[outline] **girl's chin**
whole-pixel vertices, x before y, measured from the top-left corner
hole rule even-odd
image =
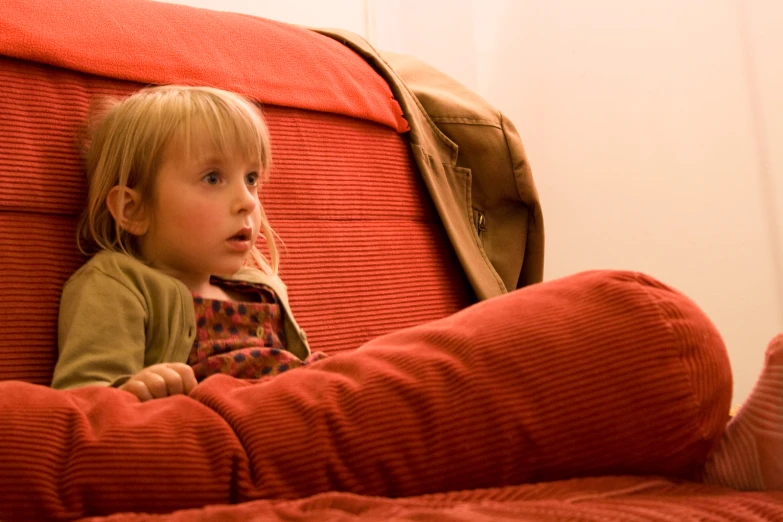
[[[234,260],[227,262],[215,263],[210,273],[217,276],[229,276],[233,275],[246,265],[246,256],[242,256]]]

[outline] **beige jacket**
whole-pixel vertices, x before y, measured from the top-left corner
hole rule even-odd
[[[71,276],[64,286],[60,304],[58,331],[59,358],[54,371],[52,386],[60,390],[88,385],[121,385],[132,375],[150,365],[166,362],[186,362],[196,335],[193,296],[183,283],[125,254],[105,251],[97,254]],[[266,284],[275,291],[284,311],[284,322],[288,350],[304,360],[310,353],[305,334],[294,320],[288,301],[286,288],[280,279],[249,268],[243,268],[230,279]]]
[[[323,34],[341,42],[355,51],[373,66],[387,81],[411,128],[409,138],[415,162],[432,198],[463,268],[479,299],[485,299],[502,294],[519,287],[542,281],[544,258],[544,232],[541,206],[521,140],[512,123],[480,97],[441,72],[412,57],[388,53],[381,55],[357,34],[339,30],[318,30]]]

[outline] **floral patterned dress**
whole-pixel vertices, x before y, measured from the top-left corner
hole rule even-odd
[[[266,285],[231,281],[213,278],[212,283],[248,297],[240,302],[203,298],[194,294],[197,333],[187,362],[192,367],[198,382],[213,374],[222,373],[241,378],[254,379],[281,373],[290,369],[304,366],[327,356],[321,352],[312,353],[304,362],[287,350],[282,308],[273,290]]]

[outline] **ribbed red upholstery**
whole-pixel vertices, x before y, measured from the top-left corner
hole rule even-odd
[[[333,352],[354,348],[377,335],[448,315],[472,302],[470,292],[426,191],[415,173],[404,136],[381,124],[336,115],[267,105],[265,112],[272,138],[274,168],[271,182],[264,190],[263,199],[271,221],[283,241],[282,277],[289,286],[293,308],[314,349]],[[0,301],[8,303],[0,317],[4,343],[0,344],[0,379],[17,379],[48,385],[56,356],[56,319],[60,289],[67,278],[84,260],[75,245],[75,227],[84,202],[85,184],[76,146],[91,101],[97,97],[126,95],[140,86],[8,58],[0,58],[0,210]]]
[[[158,84],[210,85],[234,91],[265,103],[344,115],[381,123],[402,132],[409,128],[387,83],[358,55],[336,41],[298,26],[242,14],[194,8],[189,6],[145,0],[71,0],[53,5],[50,0],[18,0],[3,3],[0,15],[0,55],[116,79]]]
[[[0,518],[45,520],[122,511],[153,512],[266,498],[300,498],[328,491],[399,497],[598,475],[642,474],[689,477],[697,472],[722,430],[730,399],[731,379],[726,350],[713,324],[690,300],[647,277],[632,273],[592,272],[537,285],[481,303],[444,319],[382,336],[360,348],[256,383],[216,374],[185,395],[143,403],[115,388],[89,387],[63,392],[19,382],[0,383],[0,406],[4,424],[0,436]]]
[[[280,501],[260,500],[232,506],[213,506],[201,509],[185,510],[166,515],[142,514],[124,514],[86,519],[80,522],[249,522],[329,522],[333,521],[370,522],[406,521],[413,522],[570,522],[604,522],[611,521],[634,522],[680,522],[688,520],[732,522],[783,520],[783,492],[745,493],[695,484],[674,482],[658,478],[621,476],[569,480],[502,488],[461,491],[410,498],[386,498],[362,496],[348,493],[326,493],[300,500]]]

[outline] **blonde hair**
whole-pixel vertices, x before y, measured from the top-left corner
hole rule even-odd
[[[191,139],[200,130],[206,129],[217,150],[224,154],[237,149],[246,151],[247,157],[260,163],[262,181],[267,181],[271,166],[269,134],[263,118],[257,106],[240,95],[209,87],[173,86],[157,86],[143,89],[121,101],[109,102],[106,107],[94,112],[90,142],[85,151],[85,165],[88,181],[87,206],[79,225],[77,242],[81,251],[87,254],[82,242],[89,241],[95,249],[123,252],[143,261],[134,235],[122,228],[112,215],[106,202],[110,190],[115,186],[132,188],[140,194],[142,205],[147,205],[153,198],[155,176],[163,163],[165,151],[173,139],[181,140],[185,150],[189,152]],[[279,259],[274,233],[261,206],[262,219],[261,231],[266,241],[269,254],[268,259],[253,245],[248,258],[256,267],[269,274],[277,274]]]

